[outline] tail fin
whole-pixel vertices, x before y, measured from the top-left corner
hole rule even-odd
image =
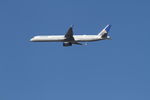
[[[103,38],[107,38],[107,35],[111,27],[111,25],[108,25],[97,35],[100,36]]]

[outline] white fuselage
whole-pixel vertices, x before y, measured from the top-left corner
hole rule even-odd
[[[35,36],[29,41],[36,42],[74,42],[72,41],[70,41],[66,40],[65,36],[63,35],[50,35],[46,36]],[[103,40],[100,36],[96,35],[75,35],[73,36],[74,40],[74,41],[78,42],[87,42],[92,41]]]

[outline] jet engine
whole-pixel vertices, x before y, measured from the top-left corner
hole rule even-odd
[[[72,46],[72,43],[70,42],[65,42],[64,41],[63,46]]]

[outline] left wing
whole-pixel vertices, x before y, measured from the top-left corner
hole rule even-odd
[[[73,27],[72,26],[67,30],[69,31],[65,34],[66,40],[70,40],[68,41],[74,40],[73,35]]]
[[[72,46],[72,44],[82,45],[84,45],[80,43],[75,41],[73,35],[73,27],[71,26],[68,30],[68,31],[65,35],[66,40],[65,38],[66,42],[63,43],[63,46]]]

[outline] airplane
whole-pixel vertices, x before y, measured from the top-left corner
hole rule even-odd
[[[63,42],[63,46],[65,47],[72,46],[72,44],[82,45],[84,45],[79,42],[89,42],[103,40],[111,40],[111,38],[112,37],[108,36],[108,32],[110,31],[111,25],[107,25],[98,35],[74,35],[73,30],[73,26],[70,27],[65,35],[51,35],[39,36],[35,36],[29,40],[32,42]]]

